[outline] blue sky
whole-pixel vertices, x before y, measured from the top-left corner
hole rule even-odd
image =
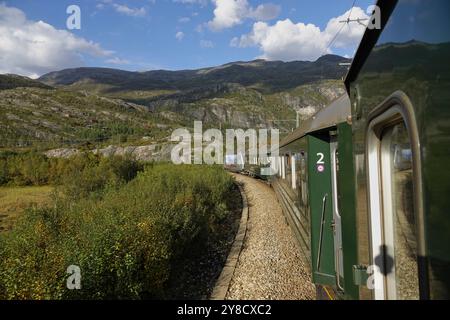
[[[52,69],[80,66],[97,66],[133,70],[168,69],[173,70],[197,68],[218,65],[232,61],[262,58],[273,60],[313,60],[326,53],[352,56],[358,44],[364,28],[355,24],[345,26],[340,36],[327,51],[327,45],[342,24],[337,22],[351,7],[354,0],[291,0],[275,1],[237,0],[74,0],[13,0],[0,3],[0,31],[10,36],[0,43],[0,73],[19,73],[35,77]],[[81,30],[67,30],[66,23],[68,16],[66,10],[69,5],[78,5],[81,10]],[[368,6],[373,4],[373,0],[358,0],[352,12],[352,18],[363,17]],[[37,52],[39,59],[33,58],[33,52]],[[23,51],[17,56],[17,49]],[[328,23],[335,17],[334,23]]]

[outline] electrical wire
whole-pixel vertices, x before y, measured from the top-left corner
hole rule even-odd
[[[332,39],[327,46],[325,50],[326,53],[334,43],[342,31],[345,26],[345,25],[349,25],[349,20],[350,22],[351,15],[356,4],[356,0],[354,0],[348,16],[347,18],[347,22],[343,24],[341,28],[340,27],[338,31]]]

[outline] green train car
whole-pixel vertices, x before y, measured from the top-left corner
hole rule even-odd
[[[318,298],[336,299],[338,292],[346,292],[354,297],[358,294],[358,287],[353,284],[352,269],[356,262],[356,244],[354,203],[340,203],[340,198],[350,199],[353,195],[353,189],[347,185],[353,173],[352,161],[351,126],[349,122],[351,118],[350,100],[347,96],[343,96],[318,113],[280,143],[279,157],[271,157],[272,170],[278,173],[270,179],[287,219],[297,238],[304,257],[309,263],[313,280],[317,285]],[[341,215],[341,210],[346,210],[349,205],[348,215]],[[344,246],[348,250],[346,255],[342,254]],[[344,229],[350,227],[349,231]]]
[[[270,158],[271,166],[278,173],[270,179],[287,218],[310,265],[312,278],[317,287],[317,297],[328,299],[449,299],[450,292],[450,171],[447,166],[450,162],[450,25],[448,17],[450,2],[443,0],[394,0],[377,2],[381,15],[381,29],[367,29],[345,81],[348,94],[334,102],[281,142],[278,156]]]

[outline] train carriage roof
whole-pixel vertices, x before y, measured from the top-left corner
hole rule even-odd
[[[351,116],[351,109],[350,100],[347,94],[345,94],[320,111],[310,119],[304,122],[301,126],[288,136],[281,141],[280,147],[284,146],[310,133],[333,127],[340,123],[347,121],[348,117]]]

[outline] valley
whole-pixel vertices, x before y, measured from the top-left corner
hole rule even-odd
[[[295,125],[296,111],[305,119],[345,92],[340,79],[346,71],[337,64],[348,59],[336,56],[325,56],[314,62],[272,62],[261,60],[231,63],[219,67],[196,70],[132,72],[111,69],[91,68],[70,69],[51,73],[34,80],[14,75],[0,75],[0,148],[36,148],[43,150],[62,148],[74,148],[82,150],[91,150],[110,146],[133,147],[152,145],[160,146],[166,143],[174,129],[193,126],[193,121],[203,121],[205,127],[225,128],[279,128],[282,133],[291,131]]]

